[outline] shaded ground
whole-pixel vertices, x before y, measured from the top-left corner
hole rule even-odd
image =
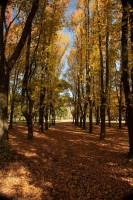
[[[10,163],[1,163],[0,168],[0,193],[8,197],[12,197],[13,200],[82,200],[121,200],[124,195],[133,191],[133,161],[129,161],[124,157],[128,150],[128,140],[126,126],[121,131],[117,127],[107,128],[107,139],[103,142],[98,142],[99,134],[99,127],[95,125],[94,134],[91,135],[70,123],[60,123],[43,134],[39,134],[35,128],[34,136],[35,136],[33,141],[29,141],[26,139],[27,135],[27,128],[21,124],[14,127],[14,130],[10,131],[10,139],[12,147],[15,152],[15,159]]]

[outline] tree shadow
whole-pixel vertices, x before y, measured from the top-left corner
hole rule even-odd
[[[9,197],[3,194],[0,194],[0,200],[14,200],[14,197]]]
[[[16,132],[10,135],[10,139],[16,152],[16,162],[11,166],[6,166],[5,170],[11,174],[16,169],[16,177],[14,174],[11,178],[16,181],[16,187],[18,188],[16,191],[18,196],[22,195],[23,200],[27,195],[31,195],[31,199],[35,199],[34,195],[36,195],[36,199],[49,200],[58,200],[67,199],[72,200],[83,199],[95,199],[104,200],[108,199],[112,200],[121,200],[124,195],[133,191],[132,182],[132,176],[133,172],[132,167],[132,163],[128,163],[124,156],[125,149],[123,149],[123,144],[127,145],[126,141],[123,143],[125,133],[120,133],[115,137],[115,129],[111,128],[107,140],[100,142],[98,140],[98,133],[91,135],[69,123],[59,124],[43,134],[39,134],[35,128],[35,139],[32,141],[27,141],[25,136],[27,135],[26,128],[22,126],[18,126],[15,128]],[[25,184],[29,190],[29,192],[25,193]],[[23,182],[19,180],[23,177]],[[118,136],[119,140],[115,140]],[[11,184],[15,184],[13,180]],[[9,180],[8,175],[7,178]]]

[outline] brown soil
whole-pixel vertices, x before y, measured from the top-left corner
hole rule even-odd
[[[12,197],[13,200],[93,200],[121,200],[124,195],[133,192],[133,161],[126,158],[126,154],[128,151],[128,139],[126,126],[121,129],[123,130],[119,130],[117,125],[107,129],[107,135],[106,140],[99,142],[99,134],[100,130],[98,126],[94,126],[94,134],[90,134],[86,131],[84,131],[70,123],[60,123],[50,129],[43,134],[38,133],[37,128],[35,128],[34,137],[32,141],[27,141],[27,127],[23,125],[14,125],[14,129],[10,133],[10,141],[15,154],[14,160],[8,163],[2,162],[0,166],[0,193],[6,197]]]

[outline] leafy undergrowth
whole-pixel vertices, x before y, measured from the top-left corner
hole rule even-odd
[[[123,196],[133,192],[133,161],[126,158],[126,154],[128,151],[128,139],[126,126],[120,130],[118,129],[117,125],[107,128],[107,136],[105,141],[99,143],[99,134],[100,130],[98,126],[94,126],[94,134],[90,134],[86,131],[84,131],[77,127],[69,123],[61,123],[42,134],[38,133],[37,128],[34,129],[34,138],[31,142],[27,140],[27,128],[23,125],[15,125],[13,130],[10,133],[10,142],[15,156],[12,162],[0,162],[0,194],[15,200],[93,200],[121,200]]]

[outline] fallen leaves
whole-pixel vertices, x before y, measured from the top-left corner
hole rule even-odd
[[[53,128],[41,135],[36,130],[34,134],[36,138],[32,141],[24,140],[27,135],[25,126],[16,126],[14,130],[10,134],[10,140],[12,148],[15,153],[15,160],[11,163],[7,163],[3,162],[0,169],[0,192],[8,196],[13,196],[13,199],[20,200],[28,199],[37,200],[111,200],[121,200],[124,195],[133,192],[133,161],[128,162],[125,155],[128,150],[128,138],[125,126],[121,131],[118,131],[117,127],[107,128],[107,138],[104,142],[99,142],[99,127],[95,127],[93,135],[89,135],[87,131],[83,131],[77,127],[69,123],[61,123],[63,124],[58,124]]]

